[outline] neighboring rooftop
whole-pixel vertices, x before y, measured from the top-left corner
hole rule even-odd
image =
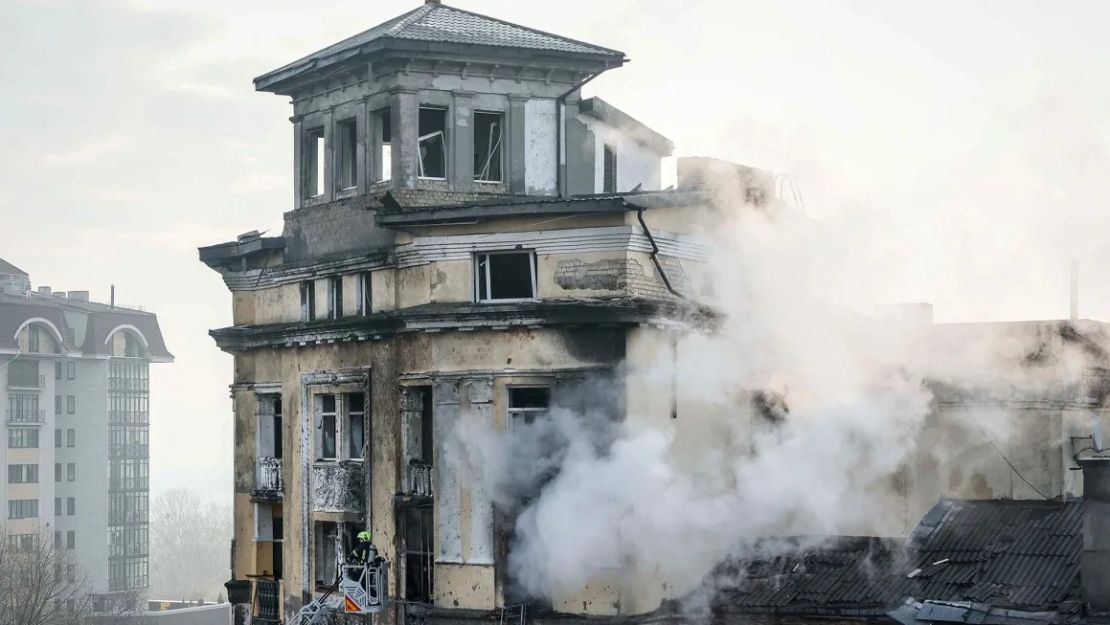
[[[506,48],[544,53],[550,55],[585,57],[608,60],[618,65],[624,61],[623,52],[591,44],[444,5],[436,1],[428,1],[422,6],[256,78],[254,82],[257,90],[270,91],[280,83],[312,70],[323,68],[358,56],[389,48],[409,49],[413,47],[426,50],[432,46],[453,45],[478,46],[489,48]]]
[[[26,322],[33,319],[44,321],[53,326],[61,336],[63,350],[66,354],[92,356],[107,354],[107,340],[118,328],[125,327],[137,331],[145,342],[151,359],[156,362],[172,362],[174,358],[167,348],[156,315],[135,309],[88,301],[86,291],[75,291],[68,294],[28,292],[20,294],[0,294],[0,352],[12,352],[19,349],[15,337]]]
[[[2,258],[0,258],[0,274],[26,276],[29,275],[24,271],[13,265]]]
[[[821,542],[793,539],[770,556],[750,556],[721,565],[711,581],[720,589],[713,609],[719,615],[766,614],[825,617],[880,617],[912,598],[925,602],[972,602],[984,610],[993,608],[1034,612],[1051,612],[1064,616],[1078,613],[1081,604],[1079,558],[1083,545],[1083,500],[1064,501],[942,500],[924,517],[907,542],[873,538],[830,538]]]

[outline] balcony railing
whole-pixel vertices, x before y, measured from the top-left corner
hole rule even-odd
[[[363,514],[365,509],[366,489],[364,465],[361,461],[347,461],[343,462],[319,462],[313,466],[313,497],[312,508],[314,512],[334,512]]]
[[[42,424],[45,420],[45,409],[17,408],[9,408],[6,413],[7,423],[35,423]]]
[[[283,492],[282,459],[270,457],[262,457],[257,460],[256,475],[256,486],[251,493],[253,501],[281,501]]]
[[[432,464],[415,459],[410,459],[408,467],[408,489],[406,494],[417,496],[429,497],[433,495],[433,469]]]
[[[40,390],[46,387],[46,375],[40,375],[37,380],[12,380],[10,377],[7,384],[7,389],[33,389]]]

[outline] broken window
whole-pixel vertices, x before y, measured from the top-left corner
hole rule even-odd
[[[347,421],[348,457],[354,459],[363,458],[365,413],[365,395],[361,393],[352,393],[347,395]]]
[[[342,276],[334,276],[329,279],[329,319],[340,319],[343,315],[343,299]]]
[[[258,416],[257,437],[258,453],[261,458],[281,458],[281,399],[279,394],[258,394],[257,399],[257,412]]]
[[[474,116],[474,180],[481,182],[503,182],[502,163],[504,126],[502,113],[484,112],[476,112]]]
[[[447,117],[447,109],[421,107],[419,111],[418,132],[419,178],[446,179],[447,175],[446,121]]]
[[[319,409],[319,425],[320,433],[319,440],[320,444],[317,459],[322,460],[337,460],[336,442],[337,438],[337,408],[336,395],[318,395]]]
[[[304,193],[306,198],[318,197],[324,194],[325,136],[323,128],[316,128],[307,131],[305,136],[303,176],[304,184]]]
[[[306,281],[301,283],[300,288],[302,321],[313,321],[315,318],[315,285],[314,281]]]
[[[602,191],[605,193],[613,193],[617,192],[617,153],[615,145],[605,144],[603,150],[603,186]]]
[[[357,126],[355,118],[338,121],[336,128],[338,139],[337,143],[338,149],[338,185],[340,189],[350,189],[357,186]]]
[[[375,135],[374,140],[375,168],[374,177],[375,181],[387,181],[391,179],[392,167],[391,134],[391,116],[389,108],[373,113],[373,124]]]
[[[404,524],[401,532],[404,550],[404,597],[407,601],[430,604],[433,600],[434,576],[434,536],[435,532],[434,517],[434,507],[430,499],[405,505],[401,511],[399,521]]]
[[[497,252],[477,254],[475,262],[475,270],[476,300],[480,302],[488,301],[532,299],[536,296],[535,253],[528,251],[522,252]]]
[[[509,428],[532,423],[538,418],[546,414],[549,408],[551,392],[549,387],[509,387],[508,416]]]
[[[372,272],[363,272],[358,277],[358,309],[357,314],[364,316],[371,314],[372,310],[371,290],[372,284]]]

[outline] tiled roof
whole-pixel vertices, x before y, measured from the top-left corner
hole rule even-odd
[[[855,616],[882,614],[911,597],[924,601],[973,602],[1001,608],[1074,612],[1079,602],[1079,557],[1083,544],[1082,500],[1058,501],[976,501],[942,500],[924,517],[907,542],[880,539],[838,538],[807,541],[818,546],[805,550],[777,550],[778,555],[730,561],[719,568],[715,579],[732,580],[718,592],[717,612],[725,613],[743,612]]]
[[[363,45],[388,39],[515,48],[576,55],[625,57],[622,52],[511,23],[505,21],[436,3],[428,3],[414,10],[394,18],[257,78],[256,86],[271,82],[269,78],[292,71],[296,73],[309,69],[314,64],[338,57],[353,56]]]

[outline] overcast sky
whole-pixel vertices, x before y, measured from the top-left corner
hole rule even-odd
[[[939,321],[1058,318],[1068,314],[1068,264],[1073,257],[1082,264],[1082,316],[1110,320],[1110,294],[1101,279],[1110,227],[1102,186],[1109,168],[1110,46],[1104,32],[1110,5],[1104,2],[969,1],[671,0],[456,0],[453,5],[625,51],[633,62],[598,79],[587,88],[676,141],[677,154],[719,157],[794,175],[804,195],[808,213],[825,225],[862,311],[901,301],[932,301]],[[179,485],[205,489],[223,500],[231,495],[231,358],[217,351],[206,330],[230,324],[230,298],[216,274],[197,262],[196,249],[253,229],[280,231],[282,213],[291,207],[292,134],[288,99],[252,91],[251,78],[419,5],[419,0],[330,1],[256,0],[0,0],[0,233],[0,255],[57,290],[86,289],[102,301],[115,283],[118,301],[157,312],[176,364],[155,366],[152,406],[152,488],[156,493]]]

